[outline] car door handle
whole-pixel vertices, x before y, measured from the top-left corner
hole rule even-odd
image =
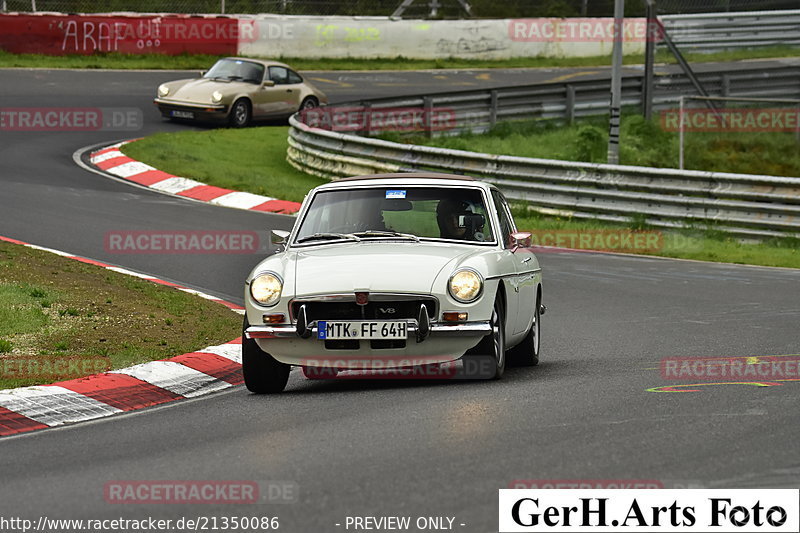
[[[288,89],[285,91],[289,93],[293,92],[292,89]]]
[[[531,257],[527,257],[527,258],[521,260],[522,263],[526,263],[530,261],[531,259]]]

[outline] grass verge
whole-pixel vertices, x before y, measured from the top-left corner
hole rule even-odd
[[[171,357],[228,341],[241,335],[241,318],[223,306],[177,290],[42,251],[0,241],[0,389],[59,381],[110,369],[123,368],[134,364]]]
[[[486,134],[466,134],[431,138],[393,134],[387,134],[380,136],[388,140],[486,153],[600,163],[607,162],[608,117],[595,117],[567,127],[546,121],[503,122]],[[687,132],[685,142],[685,169],[783,176],[800,176],[800,144],[794,132]],[[621,127],[620,164],[666,168],[677,168],[679,156],[679,133],[663,129],[658,120],[646,121],[639,115],[627,115],[622,118]]]
[[[240,130],[214,130],[206,132],[185,132],[155,135],[124,146],[123,151],[131,157],[176,175],[194,178],[206,183],[238,190],[278,196],[282,199],[300,201],[307,191],[324,180],[301,173],[289,165],[285,160],[287,127],[263,127]],[[666,232],[656,249],[629,249],[628,252],[679,258],[746,264],[800,268],[800,242],[789,239],[772,240],[756,244],[747,244],[712,228],[688,229]],[[558,230],[577,235],[606,230],[614,231],[620,229],[647,230],[641,221],[632,220],[629,224],[614,224],[593,220],[540,216],[525,209],[516,208],[515,218],[520,229],[537,231]],[[539,144],[528,138],[526,145]],[[551,152],[550,158],[561,154]]]
[[[400,70],[446,69],[516,68],[608,66],[612,63],[610,55],[569,58],[552,58],[540,57],[491,60],[449,58],[445,59],[422,60],[399,57],[391,59],[359,59],[295,58],[290,57],[272,58],[288,63],[298,70]],[[181,55],[100,53],[89,56],[80,55],[50,56],[38,54],[14,54],[0,50],[0,68],[145,69],[174,70],[197,70],[208,69],[218,58],[226,56],[181,54]],[[735,50],[708,54],[690,53],[684,54],[689,62],[711,62],[769,58],[796,57],[799,48],[781,45],[749,50]],[[674,57],[667,51],[659,49],[656,59],[659,63],[675,63]],[[631,54],[624,57],[624,64],[640,64],[644,62],[644,54]]]
[[[300,202],[309,190],[325,181],[298,171],[286,161],[288,127],[251,127],[244,130],[222,129],[173,133],[159,133],[124,146],[121,151],[132,158],[144,162],[161,170],[178,176],[189,177],[210,185]]]

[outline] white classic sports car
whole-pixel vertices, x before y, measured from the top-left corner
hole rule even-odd
[[[243,376],[248,390],[258,393],[280,392],[285,388],[291,366],[301,366],[308,377],[334,377],[339,371],[436,367],[461,359],[459,371],[472,378],[500,378],[508,364],[536,365],[539,359],[542,305],[542,273],[537,259],[530,249],[530,233],[517,232],[508,204],[496,186],[461,176],[411,173],[377,175],[340,179],[312,190],[305,199],[292,232],[273,231],[273,242],[283,249],[260,262],[246,279],[246,309],[242,345]]]

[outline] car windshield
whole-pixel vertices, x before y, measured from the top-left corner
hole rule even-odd
[[[481,190],[477,188],[431,187],[404,187],[399,186],[319,191],[312,199],[295,237],[295,244],[311,243],[340,242],[344,239],[351,240],[396,239],[411,240],[430,239],[479,243],[494,243],[494,238],[489,217]]]
[[[261,83],[264,73],[264,66],[260,64],[242,60],[227,59],[223,59],[216,62],[208,72],[203,77],[207,79],[218,79],[256,83]]]

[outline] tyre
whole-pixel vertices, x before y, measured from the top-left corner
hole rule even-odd
[[[230,126],[237,128],[242,128],[248,126],[252,117],[252,111],[250,102],[245,99],[238,99],[233,105],[228,117]]]
[[[502,306],[498,298],[495,302],[490,323],[492,330],[477,346],[469,351],[463,358],[463,370],[466,377],[470,379],[500,379],[504,373],[506,362],[505,345],[504,316]]]
[[[302,112],[302,111],[319,107],[319,102],[317,98],[312,96],[309,96],[304,99],[301,104],[299,111]]]
[[[245,316],[243,328],[242,343],[242,369],[245,385],[249,391],[260,394],[278,393],[283,391],[287,383],[291,367],[276,360],[272,356],[260,349],[255,340],[245,338],[244,331],[250,326]]]
[[[534,314],[534,320],[526,336],[521,343],[508,351],[507,358],[508,364],[512,366],[535,366],[539,364],[541,333],[541,303],[540,298],[537,298]]]

